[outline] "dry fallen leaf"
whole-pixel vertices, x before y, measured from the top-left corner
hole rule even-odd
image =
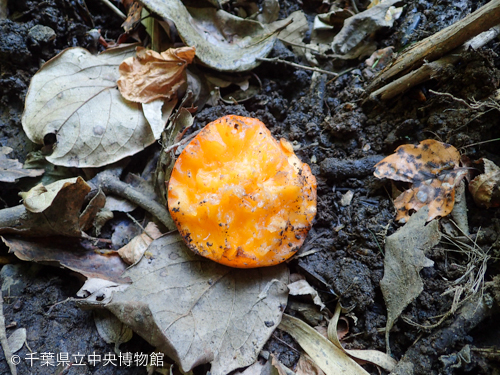
[[[195,55],[195,47],[189,47],[171,48],[161,53],[146,49],[142,47],[137,47],[136,56],[125,59],[119,66],[120,77],[117,82],[119,90],[124,98],[131,101],[142,103],[148,103],[156,99],[163,98],[169,100],[175,97],[177,91],[186,81],[186,66],[191,63]]]
[[[123,262],[119,256],[107,256],[99,254],[92,248],[84,247],[80,239],[64,237],[39,237],[35,239],[12,236],[4,236],[0,237],[8,248],[10,252],[15,254],[21,260],[53,265],[71,270],[82,275],[86,278],[97,278],[119,282],[125,282],[128,281],[120,277],[125,270],[127,265]]]
[[[386,328],[386,336],[387,352],[390,353],[389,340],[389,332],[397,319],[406,306],[414,300],[423,291],[423,283],[418,272],[423,268],[433,266],[434,262],[425,257],[425,253],[439,242],[440,238],[439,225],[437,221],[433,221],[426,225],[426,219],[428,215],[428,208],[424,207],[410,218],[407,224],[386,239],[384,265],[384,276],[380,283],[381,288],[387,308],[388,314]]]
[[[125,32],[127,33],[133,29],[141,20],[141,14],[143,6],[137,1],[133,1],[131,5],[128,6],[127,18],[126,19],[121,26],[123,27]]]
[[[386,15],[389,8],[401,0],[387,0],[380,4],[346,19],[343,28],[335,37],[332,43],[332,49],[336,54],[347,55],[358,47],[366,37],[384,27],[392,27],[395,19],[394,18],[386,19]],[[359,56],[352,55],[351,58],[355,58]]]
[[[467,173],[467,169],[459,168],[460,155],[454,146],[437,141],[429,139],[423,141],[418,145],[403,145],[397,148],[395,153],[387,157],[375,165],[374,175],[378,178],[386,178],[413,183],[412,187],[401,194],[395,199],[394,203],[398,211],[396,219],[401,222],[406,222],[410,215],[410,210],[417,211],[425,206],[429,207],[427,222],[438,216],[444,217],[452,211],[454,204],[455,188]]]
[[[123,343],[130,341],[133,335],[133,331],[121,322],[117,317],[107,310],[103,309],[97,309],[93,311],[94,321],[100,337],[108,344],[115,344],[115,352],[119,353],[119,346]]]
[[[196,48],[196,55],[202,64],[219,71],[236,72],[251,70],[260,64],[257,58],[265,57],[272,50],[276,36],[271,34],[260,22],[240,18],[215,7],[198,7],[186,8],[180,0],[142,0],[141,2],[150,10],[163,17],[173,21],[181,38],[185,44]]]
[[[284,265],[248,270],[229,268],[193,254],[178,235],[166,235],[154,241],[148,248],[149,256],[127,270],[124,275],[130,277],[132,283],[125,291],[115,293],[105,307],[150,343],[176,361],[185,373],[199,364],[210,362],[212,375],[224,375],[237,368],[248,366],[254,362],[263,346],[279,323],[287,300],[288,268]]]
[[[297,364],[296,373],[296,375],[325,375],[325,374],[314,362],[309,356],[305,354],[301,354],[301,355]]]
[[[348,332],[341,332],[339,329],[338,323],[341,319],[340,314],[342,309],[340,303],[337,303],[336,309],[334,315],[330,320],[327,331],[329,340],[337,347],[346,353],[361,364],[368,362],[376,365],[384,369],[389,372],[392,372],[398,362],[387,354],[377,350],[365,349],[367,350],[359,349],[344,349],[339,340]]]
[[[299,280],[289,284],[287,286],[289,289],[289,294],[294,296],[301,295],[310,295],[314,302],[322,311],[325,307],[325,306],[320,297],[317,291],[305,280]]]
[[[15,353],[21,349],[26,341],[27,333],[26,329],[24,328],[19,328],[12,332],[8,338],[9,347],[10,347],[12,353]]]
[[[281,322],[279,328],[285,331],[293,337],[302,348],[311,358],[318,367],[327,375],[335,375],[344,374],[353,375],[357,374],[368,375],[368,373],[344,352],[315,330],[304,322],[299,319],[284,314]]]
[[[476,204],[482,207],[486,207],[487,208],[500,206],[500,168],[491,161],[485,158],[482,158],[485,172],[474,178],[469,184],[469,190],[471,193]]]
[[[160,231],[154,222],[149,222],[143,232],[139,235],[135,237],[128,243],[125,246],[118,250],[118,253],[124,261],[128,264],[133,264],[139,261],[148,247],[153,241],[161,236],[161,232]]]
[[[81,177],[57,181],[46,186],[38,185],[22,195],[24,199],[24,205],[1,210],[0,222],[10,224],[0,228],[0,234],[6,233],[19,234],[30,236],[59,236],[80,237],[84,229],[90,227],[98,210],[104,206],[105,202],[102,192],[94,197],[89,203],[85,210],[81,213],[85,198],[91,188]],[[10,213],[17,220],[9,222],[4,219]]]
[[[135,51],[134,47],[129,46],[109,50],[97,56],[80,47],[66,49],[43,65],[41,69],[32,78],[26,99],[22,122],[23,128],[30,139],[37,144],[46,144],[52,138],[56,140],[52,154],[47,158],[52,164],[77,167],[97,167],[109,164],[128,156],[136,154],[155,141],[154,134],[160,134],[162,129],[155,131],[152,124],[148,123],[142,112],[141,105],[124,99],[116,88],[116,82],[119,77],[118,67],[123,60],[133,55]]]
[[[24,177],[34,177],[42,175],[45,171],[42,169],[23,169],[23,164],[16,159],[10,159],[5,156],[14,150],[8,147],[0,147],[0,182],[14,182],[18,179]]]

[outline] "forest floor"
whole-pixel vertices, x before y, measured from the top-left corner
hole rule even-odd
[[[369,67],[364,59],[321,61],[322,68],[348,72],[335,79],[288,65],[264,62],[252,72],[262,81],[261,92],[243,103],[206,106],[195,115],[194,131],[223,115],[234,114],[258,118],[267,125],[275,137],[289,139],[301,160],[308,163],[318,182],[317,217],[300,253],[308,253],[289,262],[290,272],[303,275],[317,290],[330,311],[334,311],[338,300],[348,311],[349,333],[342,341],[346,348],[386,350],[384,331],[387,320],[386,304],[380,286],[384,273],[384,241],[402,226],[396,222],[390,182],[373,176],[373,162],[393,153],[398,146],[433,139],[452,145],[472,161],[487,158],[500,166],[499,142],[489,142],[500,138],[499,108],[477,108],[434,92],[447,93],[471,103],[493,97],[500,86],[500,43],[497,37],[480,49],[463,52],[455,65],[450,65],[439,76],[386,101],[366,100],[365,89],[384,65]],[[493,310],[465,318],[460,309],[432,328],[453,307],[454,293],[444,294],[467,266],[471,256],[441,242],[425,255],[435,263],[419,272],[424,290],[407,307],[392,329],[390,339],[392,356],[398,361],[406,354],[415,374],[500,374],[499,356],[485,351],[500,346],[500,320]],[[28,153],[36,149],[24,133],[21,124],[24,101],[31,78],[44,63],[66,48],[77,46],[95,50],[94,39],[87,33],[95,27],[109,40],[121,35],[121,21],[100,0],[86,0],[87,11],[78,0],[49,0],[44,2],[21,0],[8,2],[10,18],[0,19],[0,145],[14,149],[10,156],[24,162]],[[6,254],[9,250],[2,244],[0,248],[2,263],[1,273],[5,322],[28,329],[27,342],[33,352],[106,353],[115,350],[98,335],[91,311],[79,309],[74,302],[57,303],[74,296],[83,282],[68,271],[34,263],[21,262]],[[465,0],[407,0],[401,16],[393,25],[372,36],[380,49],[391,46],[398,51],[462,19],[486,2]],[[479,294],[499,298],[493,281],[499,270],[500,232],[500,211],[478,207],[467,191],[465,196],[470,235],[479,249],[489,255]],[[298,345],[285,333],[277,329],[264,348],[275,355],[283,364],[293,369],[299,357]],[[63,374],[147,374],[146,368],[104,367],[74,366]],[[0,201],[5,208],[19,204],[18,191],[25,191],[29,183],[0,184]],[[301,64],[307,63],[279,41],[269,56]],[[136,334],[133,339],[121,346],[121,351],[146,352],[154,349]],[[49,41],[38,41],[29,33],[35,25],[44,25],[54,30],[56,37]],[[18,374],[55,374],[55,369],[20,364]],[[283,1],[280,17],[301,9],[298,2]],[[304,2],[307,16],[311,22],[315,11],[313,2]],[[8,373],[7,361],[0,352],[0,373]],[[129,219],[124,215],[116,215],[109,229]],[[372,374],[388,373],[366,364],[365,369]],[[205,374],[210,366],[202,365],[194,370],[194,374]],[[347,192],[353,196],[349,202],[340,204]],[[29,349],[23,348],[20,353],[25,356]],[[469,355],[462,358],[466,345]],[[288,309],[289,313],[300,316],[298,312]]]

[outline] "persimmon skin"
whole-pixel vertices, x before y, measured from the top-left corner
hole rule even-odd
[[[229,115],[208,124],[183,150],[175,163],[168,186],[168,207],[180,233],[189,248],[196,253],[225,265],[238,268],[251,268],[269,266],[281,263],[293,256],[303,243],[311,226],[316,213],[317,183],[308,166],[297,158],[290,143],[282,138],[279,143],[261,121],[251,118]]]

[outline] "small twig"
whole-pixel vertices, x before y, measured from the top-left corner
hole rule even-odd
[[[449,65],[453,65],[461,60],[461,54],[471,48],[476,50],[482,47],[500,34],[500,26],[496,26],[482,33],[465,43],[460,47],[437,60],[432,62],[425,63],[419,68],[391,82],[370,94],[371,99],[379,98],[382,100],[388,100],[406,91],[415,86],[431,79],[435,79],[440,77]]]
[[[413,46],[400,56],[373,81],[366,89],[367,92],[371,93],[397,75],[404,74],[423,65],[425,61],[433,61],[437,59],[458,47],[473,37],[497,25],[500,15],[500,0],[491,0],[491,1],[467,16],[463,19],[429,37],[422,40]]]
[[[279,38],[277,39],[281,41],[282,42],[288,44],[295,47],[307,49],[312,51],[323,56],[326,56],[323,54],[319,53],[317,49],[315,48],[304,44],[298,43],[293,42]]]
[[[8,343],[5,325],[5,320],[3,312],[3,298],[1,288],[0,289],[0,343],[4,353],[4,355],[8,364],[12,375],[17,375],[17,370],[15,365],[12,361],[12,352]]]
[[[500,141],[500,138],[495,138],[497,139],[493,139],[485,141],[475,143],[463,146],[462,147],[462,148],[466,148],[475,146],[487,143],[493,142]]]
[[[102,0],[102,2],[106,5],[117,15],[124,20],[128,17],[122,12],[113,4],[108,0]]]
[[[337,77],[340,74],[313,67],[310,67],[291,62],[277,58],[259,58],[256,60],[267,62],[275,62],[284,64],[292,66],[300,69],[312,71],[329,75]]]
[[[114,194],[126,199],[147,211],[155,217],[169,230],[175,229],[175,225],[166,207],[149,198],[142,193],[121,180],[115,175],[107,170],[98,174],[91,180],[87,182],[96,188],[95,192],[100,187],[105,194]]]
[[[169,146],[164,148],[163,151],[163,152],[167,153],[176,148],[191,141],[201,130],[199,130],[195,132],[184,138],[180,141]]]
[[[357,15],[359,12],[359,10],[357,5],[356,0],[351,0],[351,3],[354,11]]]
[[[486,105],[486,103],[469,103],[465,100],[461,98],[458,98],[449,93],[445,92],[438,92],[431,89],[429,89],[429,92],[436,95],[450,98],[462,104],[463,104],[471,109],[473,109],[477,110]]]
[[[126,213],[127,216],[140,228],[143,232],[144,233],[152,240],[154,240],[154,238],[147,232],[146,228],[137,221],[130,213]]]

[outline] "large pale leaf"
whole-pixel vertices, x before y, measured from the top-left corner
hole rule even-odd
[[[188,250],[179,235],[168,235],[155,240],[148,249],[148,255],[123,275],[132,279],[132,283],[125,291],[116,293],[106,307],[150,343],[164,352],[178,363],[183,371],[187,372],[196,365],[211,362],[211,375],[226,374],[235,369],[253,364],[263,346],[280,322],[287,299],[288,270],[285,264],[257,269],[238,269],[226,267],[196,255]]]
[[[26,99],[22,122],[24,130],[33,142],[43,145],[46,135],[55,135],[57,141],[52,154],[46,159],[57,165],[80,167],[94,167],[106,165],[138,152],[155,141],[152,130],[142,112],[140,104],[128,101],[123,98],[117,88],[116,82],[119,77],[118,67],[123,60],[135,54],[135,47],[130,46],[111,50],[96,56],[81,48],[69,48],[47,62],[32,79]]]
[[[161,16],[172,20],[185,44],[196,48],[196,57],[204,64],[216,70],[234,72],[250,70],[261,64],[257,58],[266,57],[273,47],[276,36],[271,34],[262,24],[256,21],[246,20],[219,9],[211,7],[187,9],[180,0],[142,0],[143,4],[152,11]]]

